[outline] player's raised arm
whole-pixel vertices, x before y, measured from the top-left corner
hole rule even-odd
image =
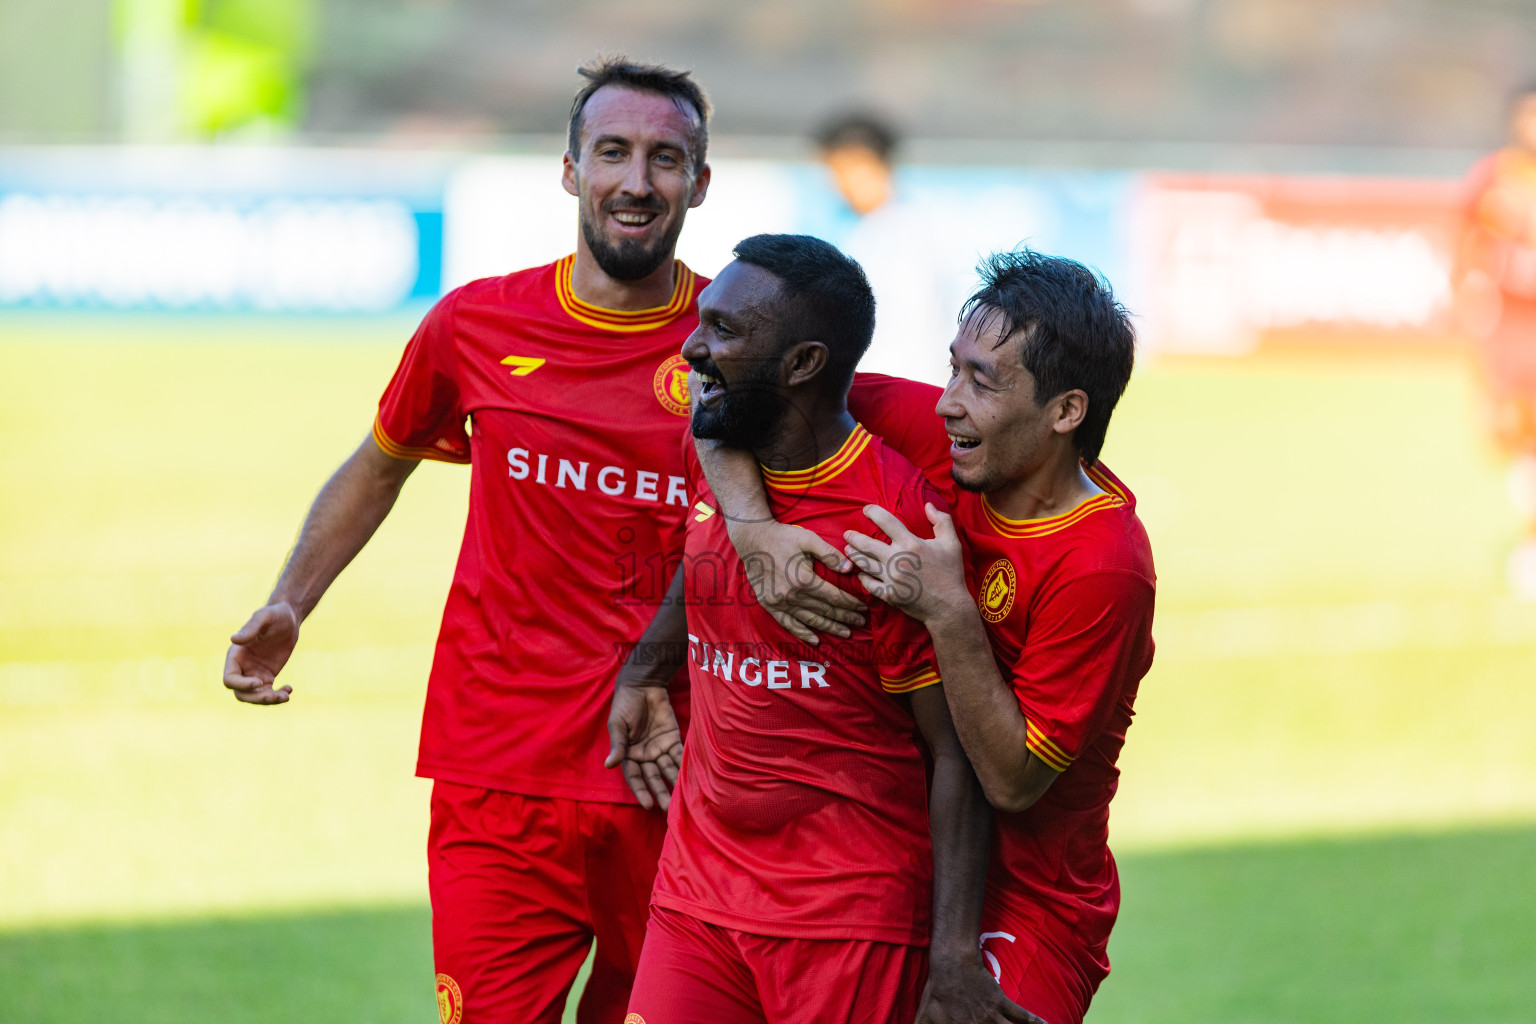
[[[865,624],[863,601],[817,576],[811,566],[812,559],[837,572],[851,572],[852,564],[837,550],[808,529],[776,522],[770,509],[758,464],[748,451],[726,447],[718,441],[697,439],[694,446],[708,483],[723,507],[729,537],[744,565],[759,604],[784,628],[809,645],[817,645],[817,631],[844,638],[852,635],[848,627]]]
[[[276,678],[292,654],[300,627],[334,580],[365,545],[392,508],[405,481],[419,461],[385,454],[371,434],[326,482],[309,509],[297,541],[268,600],[232,637],[222,680],[240,702],[277,705],[290,699],[291,686],[275,687]]]
[[[627,783],[641,805],[648,809],[658,805],[664,812],[669,807],[672,786],[676,783],[682,756],[682,735],[668,696],[668,684],[685,662],[687,638],[684,564],[678,567],[670,586],[650,625],[626,658],[617,675],[613,701],[608,722],[611,748],[604,767],[620,767]]]

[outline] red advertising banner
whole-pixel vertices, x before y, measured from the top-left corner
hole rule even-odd
[[[1327,177],[1147,175],[1135,205],[1132,245],[1138,270],[1143,339],[1149,348],[1162,351],[1240,354],[1265,344],[1438,346],[1457,343],[1452,322],[1452,265],[1461,230],[1461,185],[1452,181]]]

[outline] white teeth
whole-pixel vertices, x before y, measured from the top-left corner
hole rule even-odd
[[[624,225],[639,226],[648,223],[655,215],[648,213],[614,212],[614,218]]]
[[[952,434],[948,434],[949,438],[954,445],[963,448],[972,448],[980,445],[980,440],[976,438],[966,437]]]

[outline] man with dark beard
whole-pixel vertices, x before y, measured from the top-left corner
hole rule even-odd
[[[444,1024],[559,1021],[569,988],[595,939],[594,967],[577,1015],[584,1024],[622,1021],[639,953],[666,820],[602,765],[608,748],[605,721],[618,650],[640,637],[658,600],[636,574],[677,554],[688,505],[680,446],[689,411],[686,365],[677,352],[695,325],[695,297],[704,283],[673,257],[686,211],[702,202],[708,185],[706,98],[688,74],[612,58],[581,70],[587,80],[573,104],[562,182],[580,200],[577,251],[552,265],[470,283],[443,298],[419,327],[382,399],[372,433],[321,490],[271,597],[232,638],[223,681],[242,702],[280,705],[292,689],[274,684],[310,611],[387,515],[406,479],[423,458],[471,464],[470,514],[434,657],[421,736],[417,774],[434,780],[428,854],[438,1001]]]
[[[813,647],[792,640],[759,605],[690,444],[686,453],[690,515],[683,561],[639,651],[619,673],[609,725],[615,742],[609,762],[655,766],[654,731],[675,668],[687,663],[694,713],[687,748],[665,751],[682,765],[676,783],[645,943],[630,1003],[630,1024],[776,1024],[1036,1021],[1002,995],[976,951],[990,814],[953,729],[930,641],[919,623],[882,604],[871,606],[867,622]],[[772,516],[827,540],[864,524],[864,509],[881,504],[907,529],[922,529],[924,503],[942,501],[913,465],[855,422],[845,404],[854,369],[874,330],[874,297],[859,265],[819,238],[759,234],[740,243],[731,262],[699,298],[699,326],[682,348],[699,384],[692,412],[692,435],[748,451],[761,466]]]

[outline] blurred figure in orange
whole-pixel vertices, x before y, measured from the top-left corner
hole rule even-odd
[[[1536,600],[1536,88],[1535,84],[1519,92],[1511,108],[1509,139],[1506,147],[1481,161],[1470,174],[1466,211],[1466,228],[1460,253],[1459,296],[1464,324],[1478,343],[1494,435],[1511,461],[1508,477],[1509,496],[1524,519],[1525,534],[1507,564],[1511,587],[1522,598]]]

